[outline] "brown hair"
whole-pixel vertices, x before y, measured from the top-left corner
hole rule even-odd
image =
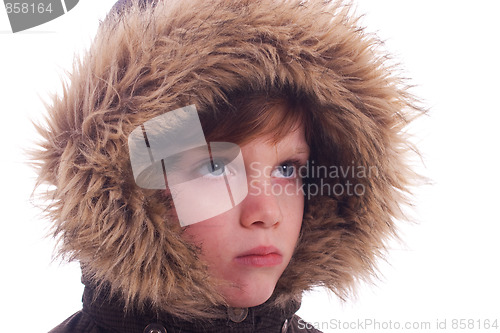
[[[285,92],[267,92],[263,91],[243,92],[230,94],[227,99],[228,103],[216,104],[217,109],[206,112],[200,112],[200,118],[207,141],[227,141],[242,145],[259,137],[269,135],[274,144],[299,125],[304,126],[304,132],[308,143],[311,136],[312,119],[308,109],[307,101],[303,98],[291,96]]]

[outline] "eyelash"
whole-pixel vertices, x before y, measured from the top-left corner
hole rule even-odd
[[[288,179],[292,179],[301,178],[300,174],[298,174],[298,169],[299,171],[301,167],[305,166],[305,163],[297,159],[291,159],[283,162],[277,167],[279,168],[285,166],[292,166],[294,169],[294,175],[291,177],[277,177],[279,178]]]
[[[227,165],[229,164],[225,159],[221,158],[215,158],[213,159],[199,164],[195,169],[196,170],[203,176],[201,177],[213,178],[217,178],[224,174],[228,173]],[[218,168],[214,170],[210,171],[211,168],[212,170],[212,166],[219,165],[221,165],[222,163],[222,168]],[[222,173],[221,174],[213,175],[212,172],[216,172],[222,169]]]

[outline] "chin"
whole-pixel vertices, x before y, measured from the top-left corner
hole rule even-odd
[[[256,284],[248,285],[241,287],[235,287],[231,288],[224,293],[224,295],[229,306],[242,308],[247,307],[252,307],[260,305],[266,302],[271,296],[274,291],[275,283],[267,286],[258,285]]]

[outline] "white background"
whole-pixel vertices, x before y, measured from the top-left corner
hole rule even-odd
[[[452,319],[475,319],[475,328],[468,331],[477,332],[478,319],[500,319],[499,215],[500,108],[499,103],[500,75],[499,22],[500,3],[496,1],[357,0],[357,12],[366,14],[361,22],[386,41],[385,47],[402,63],[406,74],[416,86],[414,91],[432,111],[410,128],[425,160],[417,168],[434,183],[415,190],[416,209],[411,212],[418,224],[402,226],[404,244],[394,243],[386,263],[381,263],[380,281],[375,285],[361,285],[357,299],[343,303],[321,290],[305,295],[299,315],[325,332],[353,332],[398,331],[383,328],[389,325],[429,322],[434,332],[438,321],[447,321],[447,331],[452,332]],[[32,147],[36,136],[29,119],[41,119],[44,112],[43,101],[48,101],[51,93],[60,92],[64,71],[71,68],[74,53],[88,46],[100,20],[113,5],[114,0],[82,1],[73,10],[56,20],[20,33],[11,33],[5,10],[0,7],[0,108],[4,123],[0,130],[1,205],[0,244],[1,265],[0,284],[0,322],[2,332],[45,332],[81,308],[81,289],[79,265],[52,262],[53,239],[45,238],[49,224],[29,201],[34,182],[34,173],[27,165],[23,150]],[[373,326],[357,327],[367,319],[379,322],[380,331]],[[352,325],[347,329],[339,329],[339,321]]]

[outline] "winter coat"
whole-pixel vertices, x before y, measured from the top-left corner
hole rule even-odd
[[[294,313],[299,309],[301,303],[294,301],[290,302],[285,308],[281,309],[270,307],[268,302],[256,307],[247,309],[236,309],[228,308],[226,317],[215,320],[194,322],[177,319],[167,314],[156,314],[151,310],[143,311],[138,315],[134,313],[123,314],[123,306],[118,299],[109,300],[105,297],[101,296],[94,300],[94,289],[86,286],[83,297],[83,310],[76,313],[51,331],[50,333],[167,333],[175,332],[180,333],[299,333],[315,333],[319,332]]]
[[[269,323],[277,333],[286,320],[292,327],[287,332],[296,332],[298,319],[293,313],[303,292],[317,286],[326,287],[344,300],[352,294],[357,281],[370,279],[374,274],[377,259],[383,255],[387,240],[396,235],[396,220],[402,217],[401,207],[416,176],[407,163],[407,154],[414,150],[402,130],[420,111],[378,40],[361,28],[349,5],[323,0],[160,0],[120,5],[101,24],[91,47],[75,64],[62,94],[49,105],[47,123],[38,127],[42,138],[39,149],[34,155],[39,171],[38,184],[49,184],[47,215],[53,222],[53,235],[58,239],[60,255],[66,259],[80,262],[88,283],[86,292],[98,295],[96,302],[89,296],[84,296],[84,309],[66,322],[57,331],[101,332],[98,327],[117,327],[116,332],[142,332],[146,324],[153,322],[151,313],[166,314],[157,320],[170,332],[177,332],[177,323],[212,320],[219,333],[235,325],[263,327]],[[336,167],[337,173],[329,177],[311,175],[307,181],[318,188],[327,184],[362,189],[363,193],[331,192],[307,196],[300,237],[292,259],[277,283],[272,298],[262,306],[252,309],[240,325],[227,320],[227,313],[203,262],[198,259],[197,249],[178,236],[182,227],[168,222],[168,208],[156,192],[136,186],[133,178],[127,143],[128,134],[146,121],[167,111],[195,104],[201,118],[230,116],[217,110],[231,110],[237,118],[237,111],[227,107],[233,94],[281,94],[306,101],[313,129],[310,158],[318,165]],[[101,313],[101,297],[105,305]]]

